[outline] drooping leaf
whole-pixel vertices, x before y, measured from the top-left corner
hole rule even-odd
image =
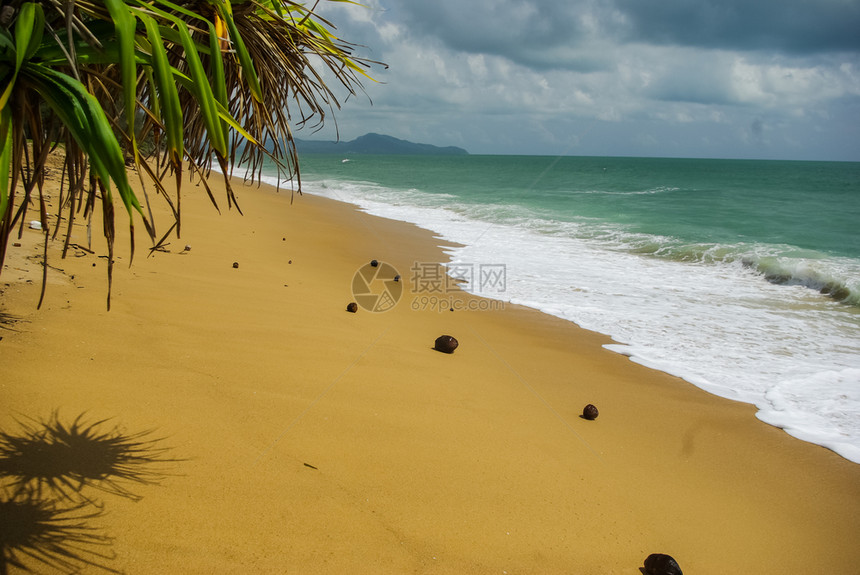
[[[259,80],[254,66],[253,61],[233,18],[232,9],[229,1],[217,0],[212,0],[215,4],[219,16],[225,23],[229,32],[231,40],[242,68],[242,72],[253,96],[258,102],[263,102],[264,100]]]
[[[70,76],[46,67],[34,66],[26,70],[27,81],[35,87],[87,155],[99,179],[105,186],[104,202],[108,204],[113,202],[109,183],[114,182],[131,221],[134,210],[144,217],[139,201],[129,184],[122,153],[110,124],[96,98],[84,89],[82,85]]]
[[[32,2],[28,2],[21,5],[15,24],[16,62],[16,70],[20,70],[21,67],[26,58],[32,42],[36,41],[40,42],[43,31],[44,19],[44,15],[41,5]]]
[[[134,125],[136,102],[137,68],[135,58],[136,20],[126,4],[121,0],[104,0],[106,6],[115,26],[115,31],[119,49],[119,61],[126,121],[128,128],[128,134],[131,139],[135,149],[135,158],[137,154]]]
[[[0,222],[4,221],[9,205],[12,148],[11,109],[9,106],[0,109]]]
[[[259,177],[264,155],[298,181],[298,162],[290,124],[322,123],[325,113],[340,106],[334,91],[325,83],[332,77],[353,95],[368,61],[353,58],[351,45],[332,34],[334,27],[305,5],[287,0],[212,0],[194,4],[178,0],[76,0],[69,2],[22,0],[13,27],[0,29],[0,112],[8,124],[0,142],[19,141],[24,126],[42,151],[60,126],[59,137],[65,141],[71,201],[67,202],[69,231],[78,206],[87,219],[101,197],[103,222],[109,250],[113,254],[113,195],[119,195],[133,224],[137,210],[154,240],[155,236],[127,179],[121,142],[134,148],[136,158],[155,161],[137,163],[139,176],[152,179],[173,213],[176,232],[179,228],[179,186],[185,161],[195,177],[207,178],[214,152],[220,167],[227,174],[239,153],[253,179]],[[0,156],[0,204],[8,215],[14,210],[14,190],[7,189],[20,183],[32,191],[39,160],[26,158],[26,146],[3,146]],[[175,205],[160,181],[171,167],[178,178]],[[138,138],[148,137],[147,147],[138,149]],[[45,114],[45,121],[34,121],[36,114]],[[234,200],[228,179],[228,199]],[[290,112],[298,101],[299,114]],[[50,6],[45,17],[40,6]],[[9,234],[8,224],[0,232]]]
[[[153,77],[157,91],[157,97],[162,116],[170,153],[169,157],[174,166],[181,174],[181,166],[184,155],[184,149],[183,138],[184,134],[183,113],[177,88],[159,27],[156,21],[148,15],[140,13],[139,18],[144,22],[151,51]]]

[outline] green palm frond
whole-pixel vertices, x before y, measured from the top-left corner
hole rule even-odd
[[[41,0],[21,3],[10,22],[0,23],[0,240],[0,267],[11,232],[23,218],[35,190],[42,206],[42,166],[49,148],[57,141],[65,143],[68,192],[64,206],[66,244],[77,212],[91,219],[99,202],[110,257],[114,251],[114,191],[128,213],[133,256],[135,220],[140,219],[153,243],[157,232],[128,181],[125,163],[133,161],[141,178],[151,180],[175,216],[173,227],[179,235],[181,175],[187,165],[193,174],[209,175],[214,158],[227,181],[228,205],[238,207],[227,177],[236,163],[246,163],[246,179],[258,180],[264,156],[273,159],[282,174],[300,184],[292,126],[324,121],[327,113],[340,106],[334,91],[324,81],[319,65],[333,73],[337,83],[354,95],[373,63],[353,56],[354,46],[334,35],[332,25],[302,3],[285,0],[104,0]],[[170,198],[160,180],[169,170],[176,178],[176,197]],[[24,191],[23,198],[15,195],[19,185]]]

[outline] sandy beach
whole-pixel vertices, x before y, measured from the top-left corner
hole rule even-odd
[[[244,216],[227,209],[220,183],[213,179],[220,216],[199,186],[184,186],[182,236],[150,256],[140,226],[134,263],[130,268],[124,214],[120,212],[111,311],[106,311],[106,251],[96,229],[91,253],[76,247],[61,261],[59,240],[49,244],[49,286],[39,312],[41,232],[25,228],[19,246],[10,248],[0,282],[0,310],[18,319],[0,330],[0,431],[12,436],[57,416],[61,422],[81,421],[133,437],[143,431],[156,461],[131,462],[129,476],[90,481],[60,505],[87,499],[101,505],[101,513],[85,522],[110,540],[75,553],[82,573],[104,573],[100,566],[127,573],[638,574],[649,553],[671,553],[687,575],[742,573],[849,574],[860,566],[860,466],[756,420],[754,407],[712,396],[679,379],[647,369],[601,347],[609,339],[530,309],[492,304],[456,290],[417,290],[416,268],[425,274],[447,259],[432,234],[408,224],[373,217],[339,202],[260,187],[235,186]],[[347,313],[355,273],[375,258],[401,273],[402,294],[391,311]],[[460,347],[451,355],[432,350],[434,340],[445,333],[458,338]],[[580,416],[586,403],[598,406],[599,418],[589,422]],[[16,556],[34,573],[47,567],[20,553]],[[2,464],[7,499],[15,476]],[[73,242],[87,246],[86,229],[78,226]],[[6,559],[10,572],[25,572]]]

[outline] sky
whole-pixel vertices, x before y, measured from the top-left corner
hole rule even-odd
[[[350,140],[372,131],[416,142],[463,147],[473,154],[513,154],[725,158],[860,161],[860,0],[432,0],[362,0],[362,5],[322,0],[316,11],[335,26],[338,37],[358,45],[354,54],[387,64],[368,70],[375,81],[363,80],[364,92],[349,98],[340,90],[341,104],[320,132],[297,131],[297,138]]]

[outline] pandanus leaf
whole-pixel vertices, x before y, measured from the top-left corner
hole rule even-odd
[[[124,106],[129,138],[132,143],[136,164],[138,160],[138,153],[134,127],[134,122],[136,107],[137,67],[135,59],[136,19],[130,11],[128,6],[121,0],[104,0],[114,25],[119,48],[119,59]]]
[[[182,160],[184,156],[184,142],[183,114],[177,87],[173,77],[173,70],[169,63],[161,32],[157,22],[150,16],[140,13],[139,17],[145,26],[151,51],[152,65],[152,76],[156,87],[158,103],[162,116],[162,121],[166,134],[170,160],[177,173],[181,175]]]
[[[221,156],[226,156],[227,150],[227,142],[219,120],[213,91],[199,55],[198,48],[192,37],[187,23],[176,16],[157,7],[152,3],[145,2],[141,0],[134,0],[138,6],[170,22],[171,27],[177,36],[178,44],[181,44],[192,83],[189,88],[200,109],[201,117],[208,133],[211,147]],[[166,0],[157,0],[159,4],[167,7],[181,14],[206,22],[200,16]],[[154,44],[151,37],[149,43]]]
[[[4,220],[9,206],[10,186],[10,178],[11,172],[10,168],[12,153],[11,108],[7,106],[0,110],[0,223]]]
[[[210,144],[217,154],[225,158],[228,152],[226,139],[218,115],[215,97],[208,77],[205,71],[196,46],[190,34],[188,27],[182,22],[179,26],[180,39],[185,53],[185,57],[192,84],[189,88],[194,95],[200,110],[202,119],[208,133]]]
[[[42,35],[44,30],[44,14],[41,5],[31,2],[22,5],[19,11],[15,26],[16,56],[16,69],[20,70],[22,64],[35,50],[41,42]]]
[[[216,102],[220,104],[226,109],[229,105],[225,76],[225,71],[221,51],[221,41],[216,26],[210,23],[209,26],[210,48],[210,68],[212,76],[212,87]],[[221,124],[224,136],[226,142],[228,139],[227,124],[223,123]]]
[[[130,225],[133,230],[133,212],[137,211],[141,216],[151,236],[152,232],[136,196],[129,184],[122,152],[108,120],[102,108],[94,96],[85,90],[82,84],[73,78],[50,68],[39,66],[31,66],[26,69],[27,82],[36,89],[85,153],[89,159],[91,167],[104,186],[104,198],[105,210],[112,204],[111,181],[115,184],[121,199],[129,215]]]
[[[14,48],[15,52],[15,66],[8,84],[0,97],[0,108],[5,108],[14,89],[17,77],[24,63],[36,50],[41,42],[44,28],[44,14],[41,5],[29,1],[20,7],[15,24]]]
[[[225,23],[229,32],[232,43],[241,66],[242,73],[249,87],[254,98],[259,102],[263,102],[263,95],[258,76],[251,57],[239,32],[233,17],[231,4],[227,1],[219,0],[214,0],[218,15]]]

